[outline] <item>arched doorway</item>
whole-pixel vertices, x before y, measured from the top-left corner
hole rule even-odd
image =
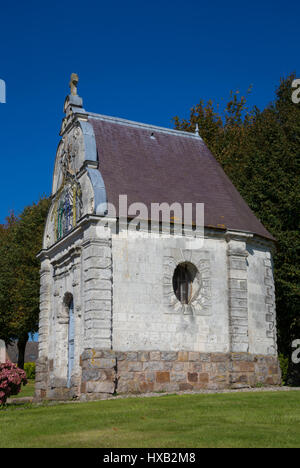
[[[75,326],[74,309],[74,305],[73,296],[71,295],[69,296],[68,305],[68,313],[69,317],[68,326],[68,363],[67,384],[69,388],[71,385],[71,381],[72,373],[74,365],[75,351]]]

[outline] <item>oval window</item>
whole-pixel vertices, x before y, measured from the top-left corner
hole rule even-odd
[[[193,287],[193,283],[195,279],[198,272],[197,268],[192,264],[188,262],[184,262],[179,264],[176,268],[174,272],[173,279],[173,286],[174,292],[178,300],[183,304],[189,304],[191,301],[194,295]]]

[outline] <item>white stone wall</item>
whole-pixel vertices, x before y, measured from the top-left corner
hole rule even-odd
[[[131,238],[123,239],[115,235],[112,242],[113,262],[113,348],[121,351],[138,350],[185,350],[207,352],[229,352],[229,342],[228,303],[226,240],[218,238],[206,239],[200,254],[197,249],[185,251],[190,245],[190,239],[153,239]],[[173,291],[170,291],[170,282],[165,273],[164,260],[173,256],[170,274],[176,265],[182,261],[193,260],[201,262],[208,262],[209,267],[204,279],[205,283],[204,288],[208,287],[210,297],[203,309],[191,311],[183,310]],[[176,306],[171,308],[165,298],[171,292]],[[164,289],[167,283],[167,293]]]
[[[83,345],[84,349],[92,348],[111,349],[112,321],[112,266],[111,243],[110,238],[101,238],[97,237],[95,228],[92,227],[85,232],[85,237],[82,248],[82,296],[84,316],[84,336]]]
[[[51,307],[49,317],[49,333],[48,360],[53,362],[52,366],[53,370],[50,381],[50,386],[57,386],[59,379],[67,379],[68,354],[68,338],[69,312],[65,302],[67,295],[72,295],[74,304],[75,328],[75,356],[73,372],[73,376],[75,379],[80,377],[81,370],[79,364],[79,358],[82,352],[83,337],[82,302],[81,265],[81,242],[78,238],[73,245],[65,244],[63,249],[57,252],[52,259],[52,272],[51,285],[52,283]]]
[[[270,250],[266,247],[253,244],[247,247],[249,254],[247,258],[248,266],[248,303],[249,325],[249,352],[259,354],[275,355],[277,353],[276,338],[275,294],[274,290],[273,269]]]
[[[200,254],[195,250],[185,251],[185,247],[190,245],[188,240],[177,240],[173,238],[163,240],[135,238],[124,239],[113,235],[112,247],[113,263],[113,348],[121,351],[158,349],[165,350],[185,350],[205,352],[249,352],[255,354],[276,355],[276,322],[274,284],[271,254],[267,244],[259,246],[250,235],[231,234],[225,238],[219,237],[206,238]],[[209,263],[209,273],[204,280],[209,283],[210,295],[209,305],[199,313],[196,308],[192,311],[184,310],[176,298],[166,274],[166,262],[172,276],[178,262],[190,260],[196,262],[199,255],[206,258]]]
[[[51,317],[52,309],[53,288],[52,271],[52,266],[48,258],[43,258],[41,263],[40,276],[40,302],[39,325],[39,358],[47,358],[49,351],[49,343],[52,339],[50,332]]]
[[[81,376],[80,357],[84,349],[91,348],[111,349],[112,315],[111,309],[112,303],[112,277],[111,242],[110,238],[98,238],[94,223],[86,223],[69,236],[63,239],[48,252],[49,258],[42,260],[41,277],[40,324],[39,345],[40,357],[47,357],[50,367],[50,387],[57,387],[66,382],[68,370],[68,341],[69,311],[65,301],[66,297],[72,295],[74,304],[75,324],[75,355],[72,381],[77,383]]]
[[[72,294],[74,302],[75,322],[75,358],[72,381],[76,385],[81,378],[80,356],[85,349],[113,349],[119,351],[186,351],[219,353],[236,352],[249,352],[253,354],[276,355],[275,302],[271,255],[267,246],[255,243],[250,235],[209,234],[200,249],[191,238],[145,238],[143,233],[128,233],[128,237],[108,232],[101,236],[95,218],[86,222],[75,231],[50,249],[42,262],[41,280],[40,342],[39,347],[40,357],[47,357],[50,364],[49,386],[53,388],[66,385],[68,362],[68,311],[64,301],[66,294]],[[190,305],[183,306],[175,296],[172,283],[173,272],[178,264],[187,261],[194,263],[199,272],[197,293]]]
[[[227,250],[227,264],[228,286],[228,314],[229,320],[230,350],[233,352],[249,352],[249,340],[248,293],[248,266],[247,261],[248,253],[246,249],[246,244],[252,236],[240,233],[230,232],[226,234],[226,239],[228,243]]]

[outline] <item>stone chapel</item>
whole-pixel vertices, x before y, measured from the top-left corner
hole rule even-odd
[[[197,128],[195,133],[174,130],[88,112],[77,92],[78,76],[72,73],[69,94],[66,98],[53,176],[52,201],[46,224],[42,251],[38,255],[41,262],[41,279],[39,341],[39,358],[37,363],[36,394],[37,398],[92,400],[117,394],[247,387],[262,384],[277,385],[281,378],[277,355],[275,302],[272,257],[274,239],[251,211],[202,140]],[[203,203],[204,210],[202,243],[194,234],[194,222],[181,234],[182,219],[169,215],[171,229],[164,236],[164,218],[150,214],[152,204],[168,206]],[[143,204],[146,213],[132,231],[125,228],[133,217],[135,204]],[[126,213],[120,205],[120,196],[124,196],[131,209]]]

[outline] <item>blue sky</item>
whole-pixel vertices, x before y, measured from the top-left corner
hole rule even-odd
[[[137,1],[59,1],[46,2],[30,1],[0,2],[0,79],[5,80],[7,88],[7,104],[0,104],[0,145],[1,167],[0,202],[0,224],[11,209],[17,213],[43,195],[50,193],[55,152],[59,139],[58,133],[63,115],[63,101],[68,92],[68,85],[71,72],[79,73],[79,94],[83,97],[85,110],[170,127],[172,116],[188,117],[190,108],[201,100],[212,99],[216,102],[226,101],[231,89],[240,89],[243,93],[253,83],[250,103],[262,108],[272,100],[280,77],[299,70],[299,29],[300,3],[259,1],[245,2],[238,1],[214,2],[185,0]]]

